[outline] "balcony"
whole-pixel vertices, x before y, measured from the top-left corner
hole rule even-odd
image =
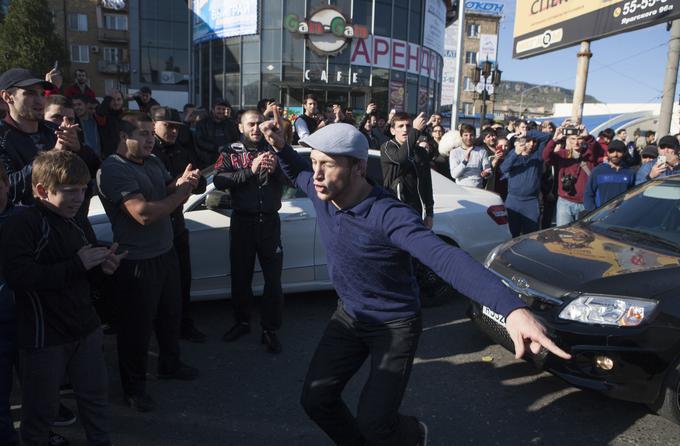
[[[126,43],[129,41],[128,30],[121,30],[107,29],[103,29],[98,29],[98,40],[103,42],[107,42]]]
[[[123,63],[111,62],[104,60],[100,60],[97,64],[97,70],[101,73],[117,74],[122,73],[128,73],[130,68],[128,63]]]

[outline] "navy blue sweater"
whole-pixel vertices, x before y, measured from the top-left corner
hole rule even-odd
[[[500,169],[504,177],[508,179],[508,195],[523,199],[530,199],[537,198],[540,190],[540,185],[543,165],[542,154],[542,150],[536,149],[527,156],[517,154],[515,150],[509,151],[502,163]]]
[[[606,202],[633,187],[635,183],[635,174],[628,168],[622,167],[617,171],[608,164],[601,164],[594,168],[588,180],[584,193],[584,206],[586,210],[591,210],[599,207]]]
[[[310,197],[315,207],[321,238],[325,246],[330,277],[347,313],[356,320],[378,324],[414,316],[420,313],[419,289],[414,275],[411,256],[415,257],[463,294],[505,316],[514,310],[524,306],[523,302],[491,273],[464,251],[446,244],[422,224],[421,218],[411,207],[399,201],[390,193],[375,185],[369,195],[359,203],[349,209],[338,209],[331,202],[323,201],[317,197],[309,164],[289,146],[278,152],[281,167],[293,182]]]

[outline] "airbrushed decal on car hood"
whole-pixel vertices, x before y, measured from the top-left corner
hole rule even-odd
[[[632,283],[636,289],[640,286],[646,287],[645,294],[661,292],[665,285],[651,280],[658,270],[667,276],[665,269],[680,268],[680,257],[665,254],[605,236],[576,225],[567,227],[553,228],[529,235],[521,238],[500,253],[494,263],[502,270],[523,274],[565,290],[585,290],[594,292],[593,287],[600,288],[605,283],[611,288],[620,288],[629,281],[624,276],[630,276],[631,284],[624,285],[630,287]],[[615,292],[605,289],[599,292]]]

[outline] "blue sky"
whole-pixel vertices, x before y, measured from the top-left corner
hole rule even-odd
[[[669,35],[665,23],[591,42],[592,55],[586,93],[604,102],[618,103],[627,102],[660,102],[667,57]],[[503,72],[503,79],[559,86],[573,90],[575,83],[577,46],[522,60],[512,59],[512,43],[515,8],[515,0],[494,0],[505,5],[498,48],[499,67]]]

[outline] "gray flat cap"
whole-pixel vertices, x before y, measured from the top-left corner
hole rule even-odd
[[[355,127],[349,124],[343,123],[335,123],[326,126],[300,140],[301,145],[314,149],[329,155],[333,155],[346,156],[364,160],[368,159],[368,142],[365,136]]]

